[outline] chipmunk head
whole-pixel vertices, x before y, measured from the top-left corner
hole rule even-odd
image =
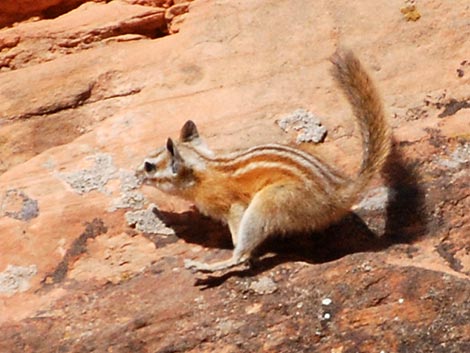
[[[152,153],[145,159],[143,163],[137,170],[137,175],[143,176],[144,183],[152,185],[165,192],[173,194],[180,194],[194,186],[197,180],[197,172],[205,168],[204,158],[200,157],[211,153],[205,146],[201,140],[195,123],[189,120],[185,123],[180,132],[180,136],[178,142],[174,142],[171,138],[168,138],[166,145]]]

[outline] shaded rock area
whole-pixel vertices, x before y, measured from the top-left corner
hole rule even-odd
[[[121,0],[106,1],[50,0],[21,2],[6,0],[0,8],[0,100],[0,352],[318,352],[341,353],[366,352],[403,353],[407,352],[460,353],[470,351],[470,42],[470,9],[466,0],[394,1],[234,1]],[[323,232],[270,238],[259,250],[260,259],[250,266],[215,275],[194,274],[184,269],[184,258],[213,262],[231,255],[231,238],[226,227],[197,213],[191,205],[143,185],[132,173],[148,152],[165,143],[167,136],[176,137],[186,119],[195,120],[208,144],[216,150],[233,150],[271,141],[298,145],[301,132],[318,144],[303,143],[299,147],[316,152],[353,178],[359,167],[361,146],[351,110],[330,77],[328,59],[339,43],[350,47],[358,54],[381,90],[395,136],[393,152],[381,177],[376,179],[348,217]]]

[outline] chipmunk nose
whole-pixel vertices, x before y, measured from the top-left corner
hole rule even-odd
[[[156,167],[155,168],[155,164],[145,161],[144,165],[144,169],[147,173],[151,173],[151,172],[155,171]]]

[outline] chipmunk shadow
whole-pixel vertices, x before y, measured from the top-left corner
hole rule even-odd
[[[428,218],[425,200],[424,182],[421,181],[417,169],[419,161],[411,161],[407,162],[398,148],[399,143],[394,140],[392,149],[390,154],[383,169],[382,174],[385,183],[391,191],[387,205],[385,215],[386,219],[384,233],[384,237],[390,244],[403,243],[412,243],[422,236],[427,232],[428,224]]]
[[[253,276],[271,269],[282,263],[296,261],[303,261],[314,264],[323,263],[336,260],[350,254],[361,252],[381,251],[394,244],[403,243],[411,243],[425,233],[426,227],[424,200],[424,193],[420,186],[414,165],[405,162],[395,144],[383,170],[383,178],[390,191],[388,196],[388,200],[382,209],[378,211],[361,211],[363,219],[357,213],[352,212],[337,223],[322,231],[291,234],[284,236],[273,235],[258,248],[256,254],[259,258],[250,268],[241,270],[230,270],[221,275],[210,275],[198,280],[196,284],[207,287],[218,286],[232,276],[244,277]],[[232,249],[232,245],[229,231],[225,226],[204,216],[194,210],[179,214],[161,212],[161,216],[166,224],[174,229],[178,237],[188,242],[219,249]],[[384,220],[383,225],[378,233],[371,230],[363,218],[372,224],[376,220]],[[272,253],[276,254],[273,256],[265,256]]]

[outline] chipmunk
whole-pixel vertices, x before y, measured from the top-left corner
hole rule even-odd
[[[253,252],[269,235],[321,230],[338,221],[348,213],[372,178],[380,172],[390,151],[391,145],[391,132],[382,105],[381,99],[369,76],[351,50],[339,49],[331,58],[333,76],[345,94],[359,123],[363,144],[362,165],[357,177],[353,180],[346,178],[315,156],[292,147],[278,144],[259,145],[246,150],[216,156],[202,141],[195,123],[188,120],[182,128],[177,142],[168,137],[166,145],[148,156],[138,169],[138,173],[144,175],[145,182],[167,193],[176,195],[192,202],[204,214],[228,224],[234,247],[232,257],[227,260],[210,264],[189,260],[185,260],[185,267],[204,272],[224,270],[245,263],[253,256]]]

